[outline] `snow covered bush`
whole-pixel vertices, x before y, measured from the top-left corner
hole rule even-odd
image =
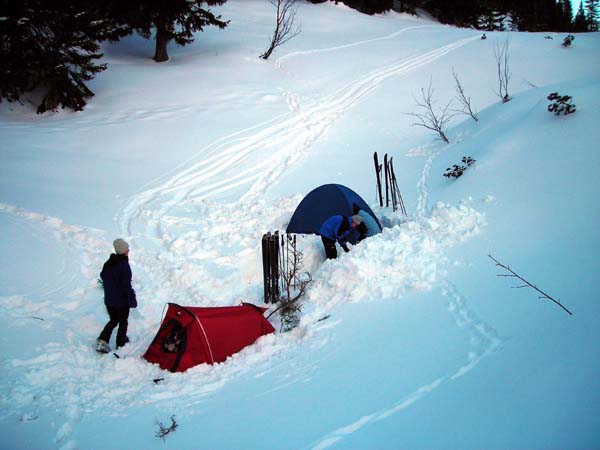
[[[548,111],[552,112],[556,115],[562,114],[567,115],[576,112],[576,105],[571,103],[572,97],[568,96],[569,95],[562,96],[556,92],[549,94],[547,99],[551,101],[552,103],[548,105]]]
[[[300,321],[300,317],[302,310],[302,306],[298,299],[286,299],[281,300],[279,311],[281,322],[280,332],[286,332],[291,330],[295,328],[299,325]]]
[[[450,178],[459,178],[469,166],[471,166],[475,161],[473,158],[465,156],[461,160],[464,165],[458,165],[456,164],[451,167],[447,168],[443,176]]]
[[[564,39],[562,44],[560,44],[564,47],[570,47],[572,43],[575,38],[573,35],[569,34]]]

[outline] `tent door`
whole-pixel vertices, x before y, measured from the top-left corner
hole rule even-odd
[[[173,372],[177,369],[185,352],[187,344],[187,334],[186,329],[182,326],[180,322],[175,319],[172,319],[163,326],[160,334],[167,335],[160,341],[160,345],[163,352],[168,353],[177,353],[177,356],[173,365],[170,371]]]

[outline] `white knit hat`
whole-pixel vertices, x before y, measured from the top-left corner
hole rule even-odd
[[[126,253],[129,249],[129,244],[124,240],[120,238],[119,238],[115,240],[114,239],[113,245],[115,250],[117,254],[121,255]]]
[[[352,223],[353,221],[356,225],[360,225],[363,221],[363,218],[359,215],[353,215],[352,217],[351,215]]]

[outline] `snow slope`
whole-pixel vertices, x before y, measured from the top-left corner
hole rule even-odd
[[[572,48],[561,48],[562,35],[542,33],[510,34],[511,102],[499,104],[494,49],[508,38],[505,33],[489,33],[485,42],[476,31],[442,26],[428,20],[393,13],[370,17],[333,3],[298,5],[302,32],[265,62],[258,58],[272,32],[274,12],[268,1],[230,0],[217,10],[231,23],[226,30],[204,30],[190,47],[170,48],[171,61],[160,65],[151,62],[152,43],[135,36],[104,48],[109,69],[90,83],[96,95],[82,113],[60,112],[37,117],[29,106],[0,105],[0,259],[0,343],[1,347],[0,424],[2,448],[67,449],[173,448],[198,449],[596,448],[600,446],[600,355],[598,265],[600,210],[598,206],[600,65],[598,33],[577,35]],[[370,203],[385,226],[383,233],[360,244],[334,261],[326,261],[317,236],[300,237],[299,245],[314,281],[307,292],[301,326],[291,332],[267,336],[220,365],[196,367],[178,375],[164,372],[139,358],[156,332],[165,304],[232,305],[243,301],[263,302],[259,239],[265,231],[283,230],[301,198],[317,185],[334,182],[350,186]],[[107,318],[97,277],[115,237],[127,238],[139,306],[130,317],[130,339],[119,359],[95,354],[91,347]],[[478,123],[463,115],[451,121],[446,145],[422,127],[412,127],[415,98],[431,82],[440,105],[454,97],[453,68],[480,114]],[[376,203],[372,152],[392,155],[409,218]],[[531,289],[513,289],[517,280],[501,277],[489,253],[574,311],[572,317]],[[578,112],[563,118],[548,113],[546,96],[553,91],[572,96]],[[477,160],[460,179],[450,180],[441,175],[465,155]],[[154,436],[160,422],[168,426],[173,415],[180,426],[163,441]]]

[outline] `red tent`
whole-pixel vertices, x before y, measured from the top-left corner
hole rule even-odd
[[[182,372],[194,366],[204,363],[212,364],[222,362],[245,347],[252,344],[260,337],[275,331],[263,314],[266,309],[247,303],[238,306],[218,307],[184,307],[170,302],[167,312],[155,337],[143,357],[147,361],[158,364],[163,369],[173,372]]]

